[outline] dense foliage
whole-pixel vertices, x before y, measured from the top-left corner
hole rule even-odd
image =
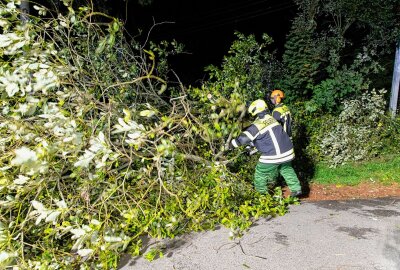
[[[283,56],[283,63],[286,71],[282,79],[278,84],[278,88],[283,89],[287,96],[286,100],[289,102],[310,97],[312,94],[312,89],[315,83],[316,77],[320,67],[324,52],[323,48],[314,45],[321,42],[315,32],[317,26],[313,18],[317,6],[310,6],[308,13],[304,11],[295,18],[285,44],[285,52]]]
[[[342,103],[344,108],[338,115],[330,113],[321,113],[311,112],[307,108],[307,102],[298,102],[290,104],[294,119],[294,134],[293,134],[296,156],[297,171],[303,181],[307,182],[313,178],[315,168],[318,163],[325,163],[331,167],[339,166],[352,161],[371,160],[377,157],[384,156],[394,156],[400,154],[400,149],[397,147],[400,143],[400,117],[394,118],[387,114],[387,105],[386,90],[382,89],[378,91],[374,90],[362,94],[361,97],[347,100]]]
[[[275,78],[281,77],[282,69],[281,64],[276,59],[274,55],[268,51],[268,45],[273,43],[273,39],[266,34],[263,35],[263,40],[260,44],[254,35],[246,36],[240,33],[236,33],[237,39],[233,42],[227,55],[223,57],[221,68],[210,64],[206,69],[209,73],[209,79],[205,84],[206,88],[211,88],[213,92],[221,93],[225,97],[237,91],[245,100],[250,102],[256,99],[265,97],[272,88],[274,83]]]
[[[283,57],[283,63],[286,69],[286,73],[280,81],[280,85],[287,93],[290,101],[301,100],[309,101],[305,104],[307,110],[324,112],[338,113],[343,109],[342,102],[350,99],[357,98],[363,93],[371,89],[373,74],[378,74],[382,75],[383,67],[389,64],[382,61],[388,59],[381,56],[394,51],[395,43],[400,35],[400,31],[398,7],[398,1],[387,1],[383,0],[371,2],[367,1],[341,1],[298,0],[299,12],[293,23],[292,28],[288,36]],[[374,76],[382,80],[380,76]]]
[[[332,166],[340,165],[350,161],[357,161],[369,159],[376,157],[382,154],[395,154],[400,152],[397,146],[400,142],[399,138],[399,120],[392,119],[385,113],[387,109],[385,96],[386,90],[377,91],[373,90],[370,92],[362,94],[360,98],[343,101],[344,108],[338,116],[329,114],[325,114],[322,116],[313,117],[303,111],[301,124],[307,126],[307,133],[310,137],[305,153],[315,161],[325,161]]]
[[[251,183],[251,173],[247,168],[228,170],[229,162],[236,162],[241,152],[223,153],[227,139],[238,134],[245,111],[242,94],[235,89],[228,95],[222,95],[212,89],[187,89],[181,85],[174,87],[168,84],[167,78],[157,72],[157,60],[168,53],[164,50],[171,46],[179,50],[178,46],[150,45],[152,50],[132,41],[125,40],[121,23],[113,18],[85,7],[74,9],[65,0],[66,12],[54,14],[44,7],[34,6],[37,17],[31,15],[25,23],[19,19],[18,0],[0,4],[0,52],[1,56],[0,69],[0,147],[2,154],[0,158],[0,266],[13,265],[23,269],[74,269],[79,265],[81,269],[115,269],[123,251],[137,256],[141,251],[143,236],[162,238],[175,236],[186,231],[211,229],[218,223],[230,228],[232,237],[240,235],[259,216],[285,214],[288,201],[277,190],[275,195],[256,195]],[[155,257],[152,252],[147,258]]]
[[[386,116],[387,96],[385,89],[377,92],[373,89],[378,85],[388,87],[391,81],[383,67],[392,67],[392,53],[400,33],[398,1],[341,1],[297,0],[299,11],[294,20],[286,42],[283,57],[284,73],[278,84],[285,92],[287,96],[286,100],[294,111],[294,136],[297,156],[306,167],[312,167],[315,162],[325,161],[334,167],[347,161],[367,159],[385,153],[398,153],[397,149],[391,146],[398,144],[398,119],[391,119]],[[300,171],[308,171],[303,165]],[[308,177],[312,177],[312,168],[309,173]]]

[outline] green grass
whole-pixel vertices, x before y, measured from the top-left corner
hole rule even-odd
[[[362,182],[366,182],[379,183],[389,185],[395,182],[400,183],[400,156],[386,156],[381,158],[357,163],[351,163],[333,168],[329,168],[329,166],[325,164],[317,164],[315,173],[312,182],[322,184],[356,185]]]

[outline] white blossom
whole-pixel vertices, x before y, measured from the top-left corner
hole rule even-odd
[[[18,84],[14,83],[15,82],[10,82],[6,87],[5,89],[9,97],[15,96],[13,95],[19,91],[19,87]]]
[[[9,25],[9,22],[7,20],[1,19],[0,20],[0,27],[4,28]]]
[[[92,224],[96,226],[102,225],[101,224],[101,222],[96,219],[92,219],[91,221],[91,225]]]
[[[82,229],[78,228],[79,229],[71,229],[70,232],[74,235],[70,238],[73,240],[77,239],[85,235],[86,233],[86,231]]]
[[[89,255],[94,252],[93,251],[92,249],[81,249],[77,251],[78,255],[81,255],[79,256],[84,257]]]
[[[95,156],[96,155],[92,152],[88,150],[85,150],[85,154],[79,158],[77,162],[74,163],[74,166],[77,167],[87,168]]]
[[[19,255],[15,252],[8,252],[3,250],[3,251],[0,252],[0,263],[1,263],[11,258],[17,257]]]
[[[104,236],[105,243],[106,242],[121,242],[123,239],[121,237],[111,236]]]
[[[57,218],[60,214],[62,212],[58,211],[52,211],[51,213],[50,211],[50,215],[49,213],[45,220],[45,222],[55,222]]]
[[[40,211],[45,211],[46,209],[42,203],[34,200],[32,201],[31,202],[32,206],[37,210]]]
[[[7,8],[10,9],[16,9],[16,7],[14,1],[9,1],[11,2],[7,3]]]
[[[118,118],[118,122],[119,124],[114,125],[115,130],[111,133],[114,134],[126,132],[133,131],[142,131],[144,130],[144,126],[135,122],[136,121],[130,120],[126,122],[122,118]]]
[[[67,205],[65,201],[63,200],[59,200],[61,201],[56,201],[56,205],[60,208],[63,209],[67,209]]]
[[[153,110],[144,110],[140,112],[140,116],[147,117],[149,118],[153,116],[153,114],[154,116],[156,112]]]
[[[38,5],[34,5],[33,8],[38,11],[39,16],[40,15],[45,16],[47,12],[46,8],[37,6]]]
[[[13,33],[1,34],[0,35],[0,48],[3,48],[7,47],[11,44],[12,44],[14,40],[20,40],[21,38],[16,34],[12,32]]]
[[[8,114],[10,110],[9,106],[4,106],[2,112],[3,115],[7,115]]]
[[[14,184],[20,185],[24,185],[30,178],[23,175],[19,175],[17,179],[14,180]]]
[[[37,159],[36,152],[29,149],[30,148],[24,147],[22,147],[16,150],[15,151],[16,156],[15,157],[11,162],[12,165],[16,165],[16,166],[24,164],[31,161],[36,161]]]

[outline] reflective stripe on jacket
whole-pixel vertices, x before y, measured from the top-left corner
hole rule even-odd
[[[282,104],[278,104],[274,109],[272,112],[272,116],[283,126],[284,130],[289,136],[290,137],[292,136],[291,121],[291,114],[289,109],[286,105]]]
[[[261,154],[258,162],[270,164],[278,164],[290,161],[294,159],[294,154],[293,145],[287,133],[283,131],[283,127],[270,115],[266,114],[260,117],[259,117],[243,132],[235,139],[231,142],[234,147],[238,147],[253,142],[254,145]]]

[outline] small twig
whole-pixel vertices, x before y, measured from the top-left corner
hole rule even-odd
[[[240,240],[239,241],[238,243],[240,247],[243,254],[247,256],[256,257],[261,259],[268,260],[268,258],[256,255],[247,254],[244,250]]]
[[[113,87],[126,85],[138,83],[140,81],[146,79],[155,79],[165,84],[166,84],[166,81],[156,76],[152,75],[146,75],[137,78],[131,81],[121,82],[114,84],[111,85],[105,88],[104,91],[105,92],[109,89]]]
[[[104,13],[98,12],[92,12],[84,16],[82,20],[86,20],[88,17],[92,17],[93,16],[98,15],[114,20],[114,18]]]
[[[178,97],[175,97],[170,99],[170,102],[175,100],[182,99],[186,98],[188,96],[186,94]]]
[[[174,22],[168,22],[168,21],[166,22],[156,23],[154,19],[154,16],[153,19],[153,24],[149,30],[145,41],[142,47],[140,48],[142,49],[146,46],[151,32],[155,26],[156,26],[169,23],[172,24],[176,23]]]
[[[233,248],[238,245],[238,242],[228,242],[230,243],[226,243],[222,245],[215,249],[213,249],[217,251],[217,254],[221,248],[227,245],[233,245],[229,248],[228,249],[228,250]]]
[[[261,237],[259,237],[261,238],[256,241],[249,244],[250,245],[256,244],[257,243],[265,239],[265,236]]]
[[[182,154],[182,156],[186,159],[198,162],[202,162],[208,165],[209,165],[213,164],[209,161],[201,157],[189,154]]]
[[[171,69],[171,71],[175,76],[177,79],[179,83],[179,85],[183,93],[185,93],[185,97],[186,95],[186,93],[185,88],[182,83],[179,77],[175,72],[175,71]]]

